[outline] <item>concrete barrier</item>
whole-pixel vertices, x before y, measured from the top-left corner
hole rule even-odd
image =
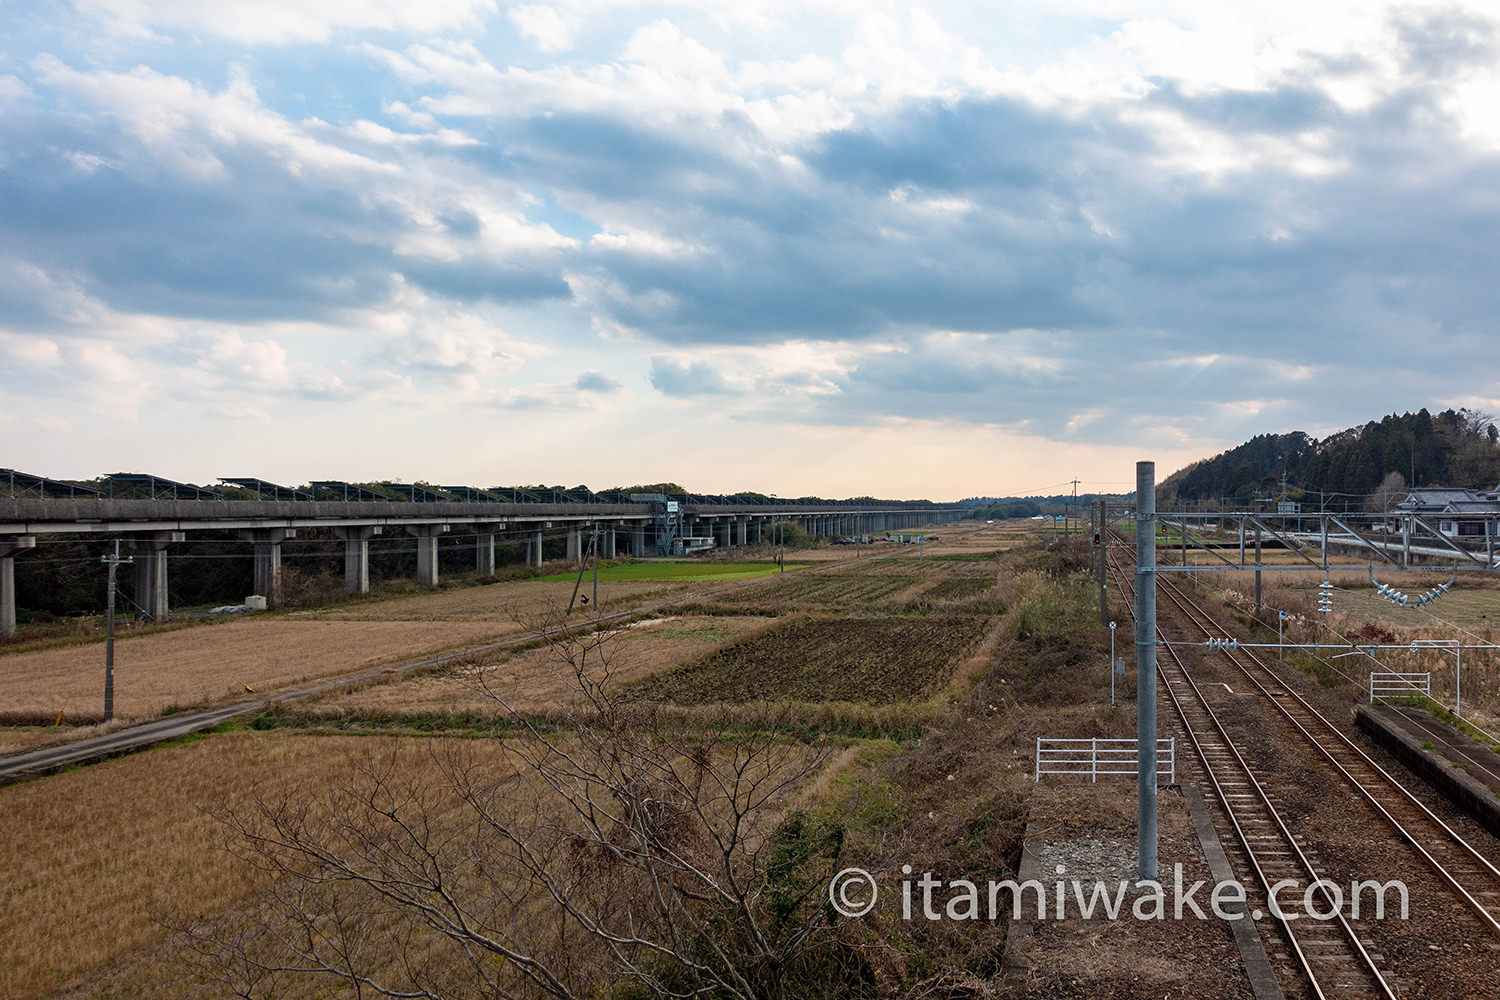
[[[1396,724],[1364,705],[1355,707],[1355,724],[1395,755],[1494,834],[1500,837],[1500,800],[1490,788],[1454,766],[1443,756],[1422,746],[1421,742]]]

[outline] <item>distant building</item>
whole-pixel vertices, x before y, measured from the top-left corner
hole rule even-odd
[[[1493,490],[1480,491],[1464,488],[1414,488],[1391,511],[1397,515],[1414,514],[1422,517],[1430,524],[1435,524],[1440,533],[1450,538],[1481,538],[1485,536],[1485,526],[1488,519],[1500,514],[1500,485]],[[1401,531],[1401,519],[1397,516],[1391,523],[1391,530]],[[1415,533],[1424,534],[1428,533],[1418,526]]]

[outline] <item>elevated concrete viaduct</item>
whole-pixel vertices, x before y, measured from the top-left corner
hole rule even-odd
[[[327,529],[344,543],[345,586],[352,594],[369,592],[369,539],[378,536],[411,535],[417,543],[416,578],[427,587],[439,584],[438,555],[442,538],[450,533],[475,536],[476,572],[486,576],[495,572],[497,539],[524,544],[527,565],[541,566],[545,539],[562,538],[568,559],[580,560],[597,525],[600,557],[611,558],[626,548],[635,557],[654,551],[659,514],[650,503],[540,503],[130,499],[66,498],[0,498],[0,634],[16,630],[14,558],[50,538],[124,539],[133,559],[135,600],[149,620],[168,619],[168,563],[170,546],[205,531],[232,532],[253,547],[255,589],[273,606],[279,601],[282,546],[304,529]],[[793,520],[815,537],[900,530],[960,519],[967,511],[956,505],[789,502],[684,504],[682,511],[685,532],[692,537],[711,537],[722,549],[754,544],[769,536],[764,527],[780,520]]]

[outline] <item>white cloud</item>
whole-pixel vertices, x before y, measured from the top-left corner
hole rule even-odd
[[[274,340],[245,341],[238,332],[225,332],[213,336],[207,351],[198,364],[201,369],[215,372],[231,380],[247,380],[253,384],[278,386],[287,384],[289,377],[286,348]]]
[[[9,333],[0,331],[0,351],[18,364],[31,367],[50,368],[62,364],[62,354],[57,341],[43,337]]]
[[[314,133],[332,131],[313,120],[296,125],[264,107],[246,74],[236,72],[223,91],[211,92],[187,80],[140,66],[126,73],[98,70],[90,72],[76,71],[51,54],[43,54],[34,62],[39,78],[49,86],[109,113],[166,163],[173,165],[184,177],[201,182],[224,180],[229,173],[219,155],[240,145],[260,149],[276,156],[289,174],[300,175],[307,171],[332,172],[344,177],[392,172],[397,168],[320,140]]]
[[[578,16],[570,12],[560,11],[557,7],[544,4],[519,4],[506,11],[509,18],[523,36],[531,39],[540,51],[551,53],[567,51],[572,48],[579,26]]]
[[[329,41],[336,31],[363,30],[425,34],[478,26],[481,16],[495,12],[495,0],[357,0],[211,0],[74,0],[81,10],[96,16],[116,30],[132,34],[149,34],[153,29],[202,30],[247,44]]]

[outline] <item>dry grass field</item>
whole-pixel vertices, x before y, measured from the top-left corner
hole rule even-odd
[[[189,997],[225,995],[192,983],[184,945],[159,923],[211,918],[232,925],[262,911],[268,886],[261,875],[219,848],[227,834],[209,813],[219,804],[243,801],[253,788],[306,788],[308,802],[352,775],[361,759],[396,753],[401,771],[417,780],[437,766],[433,754],[497,746],[471,737],[409,735],[410,715],[495,709],[495,703],[466,684],[480,677],[522,712],[548,714],[569,696],[568,678],[542,647],[328,696],[309,706],[309,715],[364,712],[385,719],[359,735],[311,734],[293,717],[284,729],[224,733],[1,789],[7,820],[0,828],[0,959],[0,996]],[[991,665],[1002,622],[986,605],[1000,566],[988,555],[1013,543],[992,526],[942,525],[952,559],[919,566],[905,557],[750,581],[744,593],[772,593],[794,618],[766,618],[747,605],[639,622],[615,630],[615,677],[633,690],[706,706],[715,701],[795,698],[844,710],[874,732],[907,733],[914,715],[881,729],[885,716],[921,698],[921,719],[934,719]],[[126,716],[244,696],[244,684],[261,691],[520,633],[525,618],[568,598],[571,582],[517,581],[293,614],[279,614],[119,641],[117,651],[117,711]],[[0,711],[95,712],[102,696],[102,648],[90,644],[0,657]],[[670,597],[707,594],[711,606],[723,581],[600,584],[605,611]],[[0,738],[0,753],[52,738],[47,727],[14,728]],[[536,812],[544,798],[521,782],[514,799]],[[852,546],[814,548],[823,562],[853,558]],[[827,776],[812,781],[814,801],[827,796]],[[305,995],[306,982],[289,984],[285,995]],[[846,617],[808,619],[807,611]],[[788,746],[804,746],[800,727]],[[895,548],[870,546],[866,557]]]
[[[304,781],[320,788],[348,777],[360,760],[397,750],[406,768],[430,767],[429,745],[402,737],[314,737],[272,733],[234,733],[152,751],[3,789],[6,820],[0,827],[0,945],[0,997],[41,996],[75,981],[94,979],[105,968],[135,972],[135,995],[165,995],[179,992],[172,980],[176,963],[160,920],[187,921],[245,900],[262,886],[257,873],[221,849],[222,827],[206,810],[240,801],[250,790],[268,783],[288,788]],[[78,995],[96,995],[98,983]]]
[[[155,716],[170,706],[196,706],[245,697],[247,686],[260,694],[306,679],[326,677],[493,638],[503,630],[482,622],[396,622],[320,621],[279,617],[241,621],[116,641],[115,704],[117,716],[125,718]],[[13,717],[49,717],[63,710],[69,716],[98,717],[103,697],[103,649],[97,645],[67,647],[0,657],[0,713]]]
[[[1033,526],[1039,523],[1026,520],[1010,520],[987,524],[980,522],[960,522],[930,525],[907,533],[928,535],[928,541],[922,545],[922,557],[982,557],[993,553],[1008,551],[1032,536],[1039,530]]]
[[[552,606],[566,606],[575,585],[570,581],[513,581],[504,583],[441,591],[380,601],[361,602],[340,607],[297,613],[298,618],[337,621],[421,621],[492,622],[501,630],[524,631],[516,619],[537,614]],[[601,581],[599,586],[600,604],[608,612],[724,585],[723,581],[668,581],[645,583],[638,581]],[[591,595],[591,581],[585,576],[579,595]]]
[[[345,710],[408,713],[479,711],[493,713],[503,711],[495,697],[502,698],[511,709],[525,713],[546,713],[574,702],[571,671],[547,647],[540,647],[505,655],[482,667],[465,666],[402,681],[377,684],[319,699],[310,708],[316,712]],[[745,616],[720,617],[691,616],[649,620],[616,631],[611,674],[616,684],[625,684],[684,663],[728,643],[757,633],[774,624],[774,619]]]
[[[687,704],[731,703],[764,700],[843,701],[876,704],[919,699],[932,693],[947,680],[964,651],[984,634],[990,622],[980,615],[957,618],[905,617],[814,619],[801,617],[707,655],[696,662],[642,683],[639,688],[645,696]]]
[[[266,694],[304,680],[331,677],[521,633],[544,610],[566,604],[574,584],[560,581],[514,581],[379,601],[363,601],[332,609],[246,618],[218,624],[116,640],[116,713],[118,718],[145,718],[172,708],[215,704],[254,693]],[[70,723],[100,718],[103,698],[103,644],[91,643],[0,655],[0,719],[31,723],[50,721],[61,711]],[[600,582],[600,604],[607,613],[687,594],[704,593],[740,582],[708,581]],[[53,735],[35,729],[0,739],[0,753],[47,741]],[[592,613],[580,604],[576,618]],[[587,580],[580,594],[593,592]]]
[[[404,810],[419,796],[438,851],[466,853],[472,816],[450,783],[450,774],[477,767],[482,788],[503,784],[520,821],[550,830],[568,814],[540,779],[517,769],[517,761],[492,741],[385,735],[337,736],[235,731],[4,789],[8,821],[0,830],[0,903],[7,918],[0,926],[0,996],[204,998],[227,995],[223,985],[202,982],[184,940],[172,929],[208,922],[230,939],[248,942],[262,919],[284,928],[284,921],[269,905],[272,877],[228,848],[244,851],[243,841],[216,817],[226,812],[251,817],[256,802],[273,803],[290,794],[316,828],[354,802],[330,797],[330,789],[363,790],[371,774],[379,774]],[[464,961],[440,941],[406,937],[390,915],[370,914],[363,927],[361,962],[367,973],[401,977],[403,961],[413,958],[461,975]],[[328,981],[291,976],[275,996],[333,996]],[[818,765],[818,754],[794,747],[782,763],[796,773]],[[472,873],[456,874],[450,892],[469,878],[475,890],[489,884]],[[547,920],[537,913],[532,933],[551,935]],[[347,830],[340,814],[332,836]],[[795,791],[794,784],[777,793],[776,800]],[[527,907],[544,903],[523,894]],[[780,814],[774,807],[762,823]]]

